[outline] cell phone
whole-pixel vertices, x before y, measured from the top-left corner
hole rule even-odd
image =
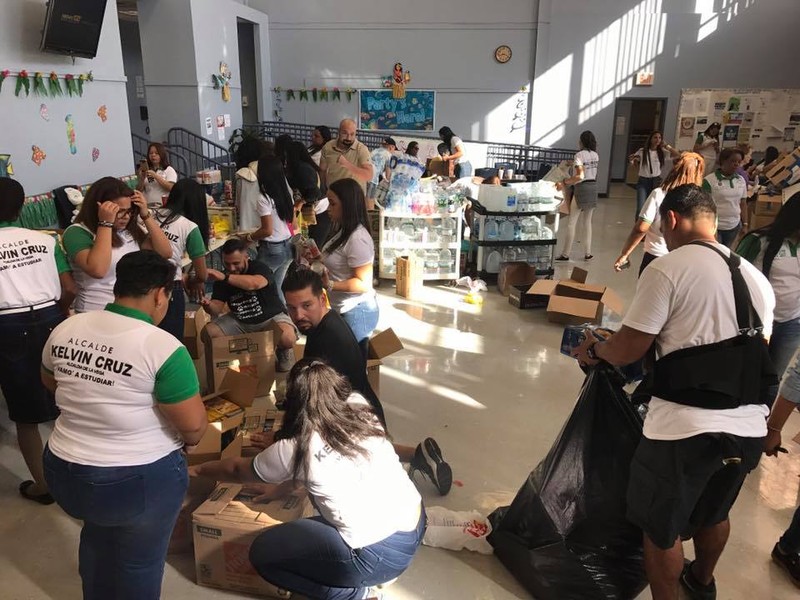
[[[625,270],[630,268],[631,267],[631,263],[630,260],[626,260],[625,262],[620,265],[619,269],[621,270]]]

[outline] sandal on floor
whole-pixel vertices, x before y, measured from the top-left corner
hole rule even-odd
[[[34,495],[28,492],[29,488],[35,485],[35,482],[31,480],[26,480],[20,484],[19,489],[20,494],[26,499],[45,505],[49,505],[55,502],[54,498],[48,493],[38,495]]]

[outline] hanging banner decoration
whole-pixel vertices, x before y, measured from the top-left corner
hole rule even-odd
[[[17,75],[17,79],[15,89],[15,96],[19,97],[21,91],[24,89],[26,97],[29,95],[30,89],[30,81],[28,73],[26,70],[21,70]]]
[[[46,153],[37,146],[33,144],[32,149],[32,155],[31,160],[37,165],[35,166],[40,166],[43,161],[46,157]]]
[[[107,114],[107,106],[104,104],[98,108],[97,113],[98,117],[100,118],[103,123],[105,123],[108,117]]]
[[[65,116],[66,130],[70,153],[74,155],[77,153],[76,134],[74,124],[74,120],[71,114]]]
[[[63,90],[60,83],[59,78],[56,72],[51,72],[48,78],[48,81],[50,96],[54,97],[63,95]]]
[[[36,72],[33,77],[33,94],[36,96],[47,96],[48,92],[44,80],[44,74],[41,72]]]
[[[433,131],[435,122],[435,91],[418,90],[408,91],[405,98],[399,99],[393,98],[393,90],[360,90],[359,128],[371,130],[397,130],[420,131]]]
[[[40,106],[39,112],[40,116],[43,120],[48,121],[50,120],[48,108],[46,104],[42,103]]]

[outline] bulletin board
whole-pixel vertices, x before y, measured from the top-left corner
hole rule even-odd
[[[405,98],[399,99],[393,98],[392,89],[359,90],[360,110],[359,129],[371,130],[434,131],[435,122],[435,91],[417,90],[407,90]]]
[[[720,135],[723,148],[743,143],[749,143],[755,152],[763,152],[767,146],[774,146],[783,151],[790,151],[800,145],[800,89],[683,89],[677,122],[676,145],[683,149],[691,148],[698,133],[703,132],[713,121],[722,124]]]

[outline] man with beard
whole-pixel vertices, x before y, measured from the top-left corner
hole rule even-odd
[[[330,140],[321,150],[320,169],[323,182],[327,187],[341,179],[351,178],[357,181],[365,193],[367,184],[373,177],[374,169],[370,157],[370,152],[367,147],[356,139],[356,123],[351,119],[343,119],[339,125],[338,138]]]

